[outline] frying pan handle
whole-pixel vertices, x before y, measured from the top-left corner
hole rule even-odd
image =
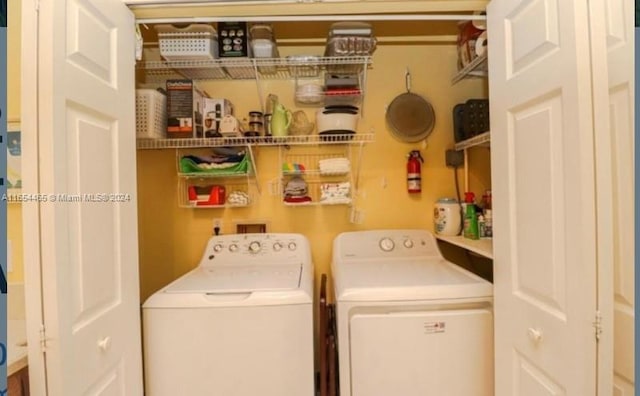
[[[408,93],[410,93],[411,85],[411,76],[408,66],[406,69],[405,79],[406,81],[406,88]]]

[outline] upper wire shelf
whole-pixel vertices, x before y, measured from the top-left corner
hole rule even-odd
[[[194,80],[217,79],[225,80],[242,79],[253,79],[257,77],[264,79],[317,78],[321,69],[329,69],[344,68],[354,72],[362,71],[364,67],[372,66],[372,56],[343,56],[341,57],[318,57],[311,60],[299,60],[284,58],[228,58],[205,60],[153,61],[137,62],[136,68],[144,70],[148,77],[160,79],[179,74]]]

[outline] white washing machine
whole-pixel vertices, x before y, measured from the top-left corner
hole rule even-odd
[[[199,266],[152,295],[143,305],[143,325],[145,384],[147,396],[183,395],[196,396],[314,396],[313,313],[313,268],[308,240],[304,236],[296,234],[237,234],[213,237],[209,240]]]
[[[493,396],[493,345],[492,284],[443,258],[433,235],[425,230],[375,230],[343,233],[334,240],[332,268],[336,300],[338,340],[340,396],[387,396],[391,395],[414,396]]]

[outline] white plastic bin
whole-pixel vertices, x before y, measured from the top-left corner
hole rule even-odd
[[[168,61],[191,60],[208,60],[218,58],[219,51],[216,31],[212,26],[204,24],[192,24],[185,28],[177,28],[172,25],[165,24],[156,26],[161,56]]]
[[[137,138],[166,138],[167,123],[166,100],[166,96],[154,89],[136,89],[136,134]]]

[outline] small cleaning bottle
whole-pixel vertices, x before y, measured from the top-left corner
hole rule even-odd
[[[464,223],[463,234],[465,238],[473,239],[475,240],[479,239],[478,225],[478,221],[476,213],[474,199],[475,201],[475,196],[473,192],[465,192],[465,199],[466,207],[464,217]]]
[[[489,210],[486,210],[485,219],[485,237],[488,238],[492,238],[493,236],[493,227],[492,212],[489,208]]]

